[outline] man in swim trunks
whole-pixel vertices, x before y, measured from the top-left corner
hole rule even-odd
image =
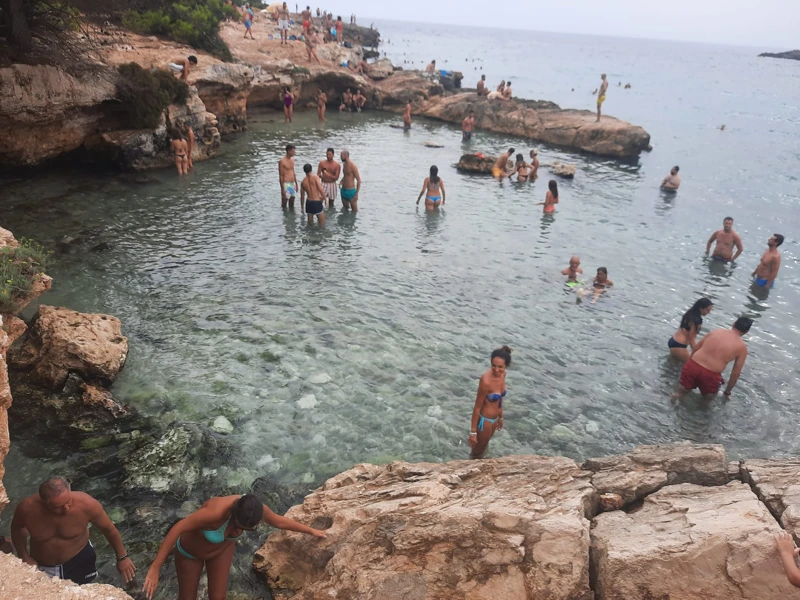
[[[780,234],[774,234],[768,241],[768,248],[763,255],[759,264],[751,275],[754,279],[754,284],[768,289],[774,286],[774,282],[777,276],[781,263],[781,256],[777,248],[784,242],[784,236]]]
[[[600,122],[601,116],[601,107],[606,98],[606,94],[608,87],[607,75],[605,73],[601,75],[602,83],[600,87],[598,92],[597,107],[597,122]]]
[[[531,165],[532,173],[531,171],[530,179],[535,180],[538,176],[538,170],[540,163],[538,157],[538,150],[534,149],[530,151]]]
[[[279,162],[279,178],[281,189],[281,205],[282,209],[286,209],[288,204],[289,208],[293,209],[296,195],[296,191],[298,187],[296,178],[294,158],[296,150],[294,145],[290,144],[286,146],[286,155]]]
[[[668,191],[674,191],[678,190],[681,184],[681,178],[679,174],[679,166],[674,166],[671,170],[669,175],[665,177],[662,181],[661,188]]]
[[[475,121],[474,116],[474,111],[470,110],[467,117],[463,120],[462,125],[462,141],[467,141],[471,140],[474,130]]]
[[[303,33],[308,36],[308,31],[312,24],[312,14],[309,6],[307,6],[305,10],[301,13]]]
[[[408,101],[404,110],[402,118],[403,118],[404,129],[406,130],[410,129],[412,124],[411,117],[412,106],[410,101]]]
[[[245,31],[244,38],[246,39],[249,33],[251,39],[254,39],[252,33],[252,23],[254,19],[254,13],[251,8],[249,4],[245,4],[244,13],[244,21]]]
[[[338,185],[338,181],[342,167],[334,159],[335,153],[333,148],[328,148],[326,152],[326,160],[319,162],[317,174],[321,181],[329,207],[333,205],[337,195]]]
[[[39,492],[22,500],[16,508],[11,525],[12,540],[21,561],[36,567],[51,577],[72,581],[80,585],[92,582],[97,577],[96,556],[90,537],[88,528],[90,523],[103,534],[116,555],[116,566],[126,583],[133,581],[136,569],[127,553],[120,534],[98,501],[84,493],[71,491],[69,482],[60,477],[52,477],[40,485]]]
[[[305,164],[303,168],[305,174],[305,178],[301,185],[301,209],[308,214],[308,224],[312,225],[315,214],[320,226],[324,226],[325,222],[324,204],[325,192],[319,177],[312,174],[313,168],[311,164]],[[308,201],[304,198],[308,195]]]
[[[360,112],[366,102],[366,97],[362,94],[360,89],[357,89],[356,93],[352,99],[353,104],[358,112]]]
[[[746,317],[740,317],[734,324],[732,329],[716,329],[707,334],[694,348],[692,355],[682,369],[679,384],[672,398],[673,402],[684,397],[690,390],[698,388],[705,400],[712,400],[725,382],[721,375],[730,361],[735,361],[724,395],[728,397],[739,379],[748,351],[742,336],[748,333],[752,325],[752,320]]]
[[[436,62],[437,61],[433,60],[427,66],[425,70],[427,74],[428,73],[434,73],[436,69]]]
[[[515,149],[511,147],[507,152],[500,155],[492,168],[492,173],[493,177],[501,179],[508,174],[507,169],[507,165],[510,158],[514,153]]]
[[[734,261],[739,257],[743,250],[743,245],[740,236],[732,228],[734,219],[731,217],[726,217],[723,221],[723,229],[715,231],[708,240],[705,254],[709,255],[711,244],[716,240],[716,245],[710,258],[723,262]],[[737,249],[735,256],[733,252],[734,245]]]
[[[168,68],[172,71],[179,74],[182,81],[188,81],[188,78],[191,68],[199,63],[195,55],[190,55],[185,59],[184,58],[174,59],[168,63]]]
[[[349,88],[342,94],[342,101],[339,108],[340,112],[346,109],[346,110],[350,111],[353,103],[353,96]]]
[[[477,85],[477,94],[480,96],[484,96],[488,95],[489,91],[487,88],[485,83],[486,77],[485,75],[482,75]]]
[[[278,25],[281,37],[281,45],[288,44],[288,38],[290,15],[286,2],[285,1],[278,10]]]
[[[361,183],[360,174],[356,165],[350,160],[348,151],[344,149],[341,153],[342,167],[342,174],[341,189],[342,203],[344,208],[351,208],[354,212],[358,212],[358,202]]]
[[[562,275],[566,275],[568,277],[567,282],[578,282],[578,275],[583,273],[583,269],[579,266],[581,265],[580,259],[577,255],[571,257],[569,261],[569,265],[566,269],[562,270]]]
[[[344,42],[343,37],[343,22],[341,16],[338,16],[335,24],[336,34],[336,40],[339,45],[343,45]]]

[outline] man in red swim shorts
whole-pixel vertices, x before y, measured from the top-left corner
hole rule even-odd
[[[721,374],[731,361],[735,361],[724,395],[729,397],[739,378],[747,356],[747,348],[741,337],[751,329],[752,320],[746,317],[739,317],[731,329],[716,329],[707,334],[694,349],[693,354],[682,370],[678,387],[672,397],[673,403],[683,397],[691,390],[698,388],[705,399],[710,400],[717,394],[724,381]]]
[[[312,23],[312,14],[309,6],[307,6],[305,10],[301,13],[303,33],[307,36]]]

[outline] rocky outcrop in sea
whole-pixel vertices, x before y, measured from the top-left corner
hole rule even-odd
[[[800,50],[792,50],[788,51],[779,53],[762,53],[757,56],[761,57],[778,58],[796,60],[800,60]]]

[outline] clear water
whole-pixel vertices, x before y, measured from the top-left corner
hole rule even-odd
[[[792,399],[798,378],[798,172],[800,122],[797,100],[800,63],[755,58],[758,50],[644,41],[378,23],[394,61],[437,59],[441,67],[468,70],[455,57],[481,57],[490,83],[513,76],[515,95],[553,100],[566,107],[592,108],[600,71],[610,73],[608,113],[644,126],[652,135],[655,151],[627,164],[538,145],[542,162],[565,161],[579,166],[575,181],[559,181],[561,200],[554,218],[541,215],[549,175],[545,167],[537,183],[523,185],[458,174],[453,165],[465,150],[494,153],[513,145],[528,155],[528,141],[482,132],[466,147],[456,127],[417,119],[410,134],[389,127],[398,116],[332,113],[324,127],[310,114],[300,114],[290,126],[274,115],[251,115],[249,132],[226,141],[221,157],[196,165],[195,174],[180,180],[169,170],[139,175],[46,171],[33,178],[6,179],[2,186],[3,226],[57,249],[54,288],[42,302],[119,316],[132,346],[128,363],[112,391],[144,413],[210,424],[219,414],[234,415],[232,440],[244,466],[229,473],[233,484],[269,474],[279,483],[312,485],[359,462],[443,461],[467,456],[466,436],[478,381],[492,349],[506,343],[514,348],[504,430],[492,439],[488,455],[519,453],[563,454],[577,459],[622,451],[637,444],[685,440],[724,443],[733,457],[800,454],[799,421]],[[667,401],[680,369],[668,359],[666,344],[684,310],[703,294],[717,304],[704,327],[727,327],[741,313],[755,317],[747,366],[730,402],[700,409],[693,401],[674,409]],[[302,214],[280,211],[277,164],[287,140],[297,145],[298,175],[305,161],[317,165],[327,146],[350,149],[364,179],[359,214],[330,210],[324,231],[306,225]],[[606,265],[616,288],[594,305],[577,302],[558,273],[577,252],[588,275]],[[746,249],[736,266],[713,265],[704,259],[705,240],[730,213]],[[774,231],[786,235],[779,281],[770,293],[751,290],[749,276]],[[13,453],[6,482],[12,498],[31,493],[41,475],[57,467]],[[432,215],[414,205],[430,164],[438,165],[448,193],[448,206]],[[657,185],[673,164],[680,164],[684,183],[678,195],[660,194]],[[11,510],[0,516],[0,528],[7,528]],[[422,146],[426,140],[445,145],[438,150]]]

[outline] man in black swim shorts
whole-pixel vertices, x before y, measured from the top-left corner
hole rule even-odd
[[[40,486],[39,492],[22,500],[15,511],[11,525],[12,540],[19,556],[25,563],[35,566],[49,576],[72,581],[80,585],[93,582],[97,575],[95,550],[89,538],[89,522],[103,534],[116,555],[117,568],[126,583],[132,581],[136,570],[125,549],[120,534],[98,501],[84,493],[71,491],[69,482],[60,477],[51,477]]]
[[[312,225],[315,214],[320,226],[324,226],[325,222],[324,204],[325,192],[320,178],[312,173],[313,169],[312,164],[305,164],[303,168],[305,174],[305,178],[301,184],[301,207],[308,215],[308,224]],[[308,200],[305,199],[308,195]]]

